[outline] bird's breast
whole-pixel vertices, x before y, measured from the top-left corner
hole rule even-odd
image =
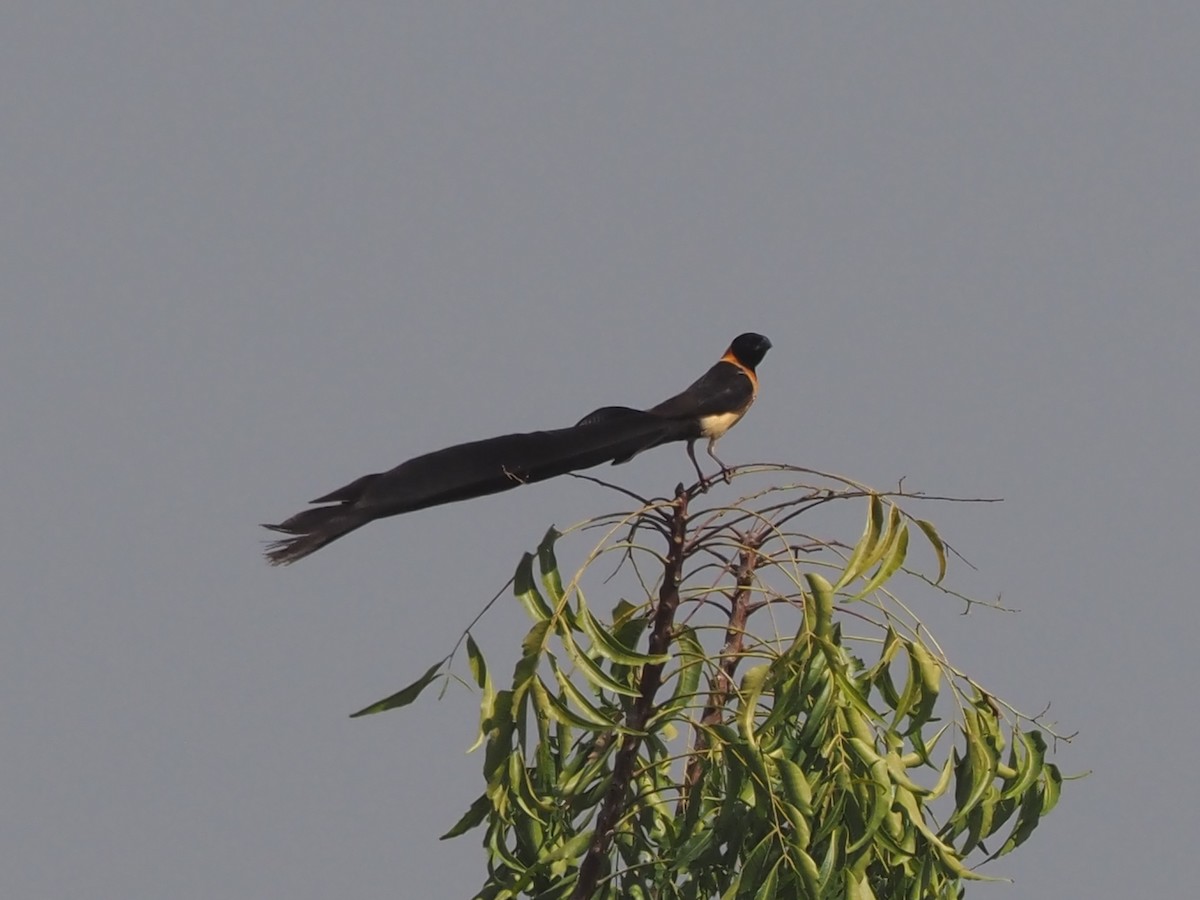
[[[702,416],[699,421],[701,435],[708,438],[719,438],[743,417],[745,410]]]

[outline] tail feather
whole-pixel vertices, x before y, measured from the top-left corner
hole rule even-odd
[[[353,503],[358,501],[374,481],[379,477],[378,473],[363,476],[344,486],[323,496],[310,501],[315,504],[328,503]]]
[[[619,463],[662,443],[693,438],[691,424],[624,407],[604,407],[591,413],[573,427],[547,431],[511,434],[446,448],[411,459],[388,472],[366,475],[311,502],[324,505],[306,509],[277,524],[263,527],[292,536],[270,543],[265,554],[271,565],[286,565],[299,560],[374,519],[491,494],[609,462]]]
[[[293,536],[272,542],[268,545],[264,555],[272,566],[288,565],[312,553],[369,522],[374,517],[347,505],[338,505],[308,509],[296,514],[280,524],[263,524],[268,529]]]

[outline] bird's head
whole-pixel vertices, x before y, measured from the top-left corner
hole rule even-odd
[[[743,333],[735,338],[730,345],[728,352],[740,363],[753,371],[762,360],[773,344],[763,335],[755,333]]]

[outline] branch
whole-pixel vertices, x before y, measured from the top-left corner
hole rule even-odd
[[[661,684],[665,663],[644,665],[641,675],[641,690],[626,721],[631,731],[625,735],[614,761],[611,781],[602,801],[594,833],[587,852],[579,868],[578,880],[571,896],[576,900],[585,900],[593,896],[601,878],[612,842],[615,826],[621,817],[632,780],[644,729],[655,707],[655,696]],[[668,653],[674,636],[674,616],[680,601],[679,591],[685,554],[684,550],[688,519],[688,494],[682,484],[677,485],[670,520],[670,543],[648,648],[649,655],[664,655]]]
[[[767,532],[761,531],[747,537],[739,554],[735,588],[723,647],[707,705],[696,728],[694,743],[686,769],[683,790],[677,808],[677,816],[683,816],[692,791],[699,782],[703,772],[703,755],[710,745],[708,727],[717,724],[722,720],[725,708],[734,689],[733,678],[742,655],[747,621],[751,608],[752,586],[755,572],[760,558],[758,550]]]

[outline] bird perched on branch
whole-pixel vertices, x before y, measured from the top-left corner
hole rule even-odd
[[[606,463],[619,464],[648,449],[670,442],[687,441],[687,453],[704,488],[710,484],[695,458],[694,443],[706,437],[708,454],[720,465],[722,475],[728,479],[728,469],[713,451],[717,440],[744,416],[757,395],[756,368],[772,345],[767,338],[754,332],[736,336],[720,360],[684,391],[646,410],[617,406],[601,407],[568,428],[504,435],[445,448],[410,459],[387,472],[366,475],[311,502],[319,505],[302,511],[281,522],[263,527],[291,536],[269,544],[265,555],[272,565],[290,564],[373,520],[441,504],[475,498]]]

